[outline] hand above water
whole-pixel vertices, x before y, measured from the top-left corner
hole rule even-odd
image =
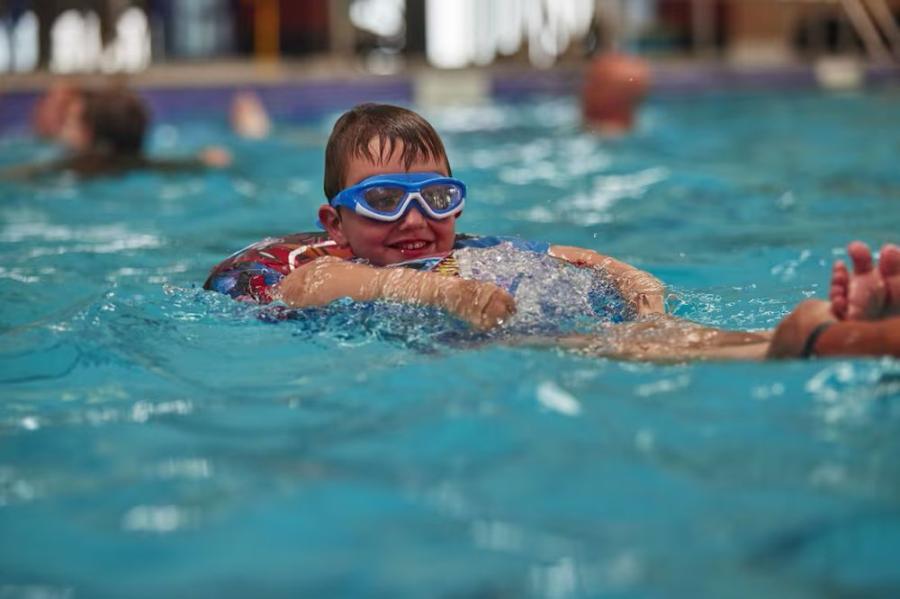
[[[432,275],[440,279],[432,279],[436,285],[433,291],[433,303],[464,320],[478,330],[488,330],[503,324],[516,312],[515,300],[507,291],[492,283],[438,275]]]

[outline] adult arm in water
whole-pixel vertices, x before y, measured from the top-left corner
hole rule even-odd
[[[799,304],[772,332],[756,333],[713,329],[664,315],[610,327],[604,336],[575,335],[551,340],[553,344],[600,356],[658,361],[682,361],[692,359],[749,359],[808,358],[812,356],[900,356],[900,247],[887,243],[880,252],[877,269],[869,249],[861,242],[852,242],[847,249],[853,264],[852,274],[840,260],[833,266],[829,300],[808,300]],[[544,346],[549,340],[537,339],[525,342]]]
[[[648,273],[625,263],[600,254],[594,251],[572,246],[552,245],[549,250],[550,255],[568,262],[580,267],[597,268],[607,273],[617,286],[624,299],[630,303],[635,308],[638,315],[665,314],[664,297],[665,288],[660,281]]]
[[[383,299],[437,306],[448,311],[479,329],[489,329],[501,324],[515,312],[515,301],[509,293],[494,284],[401,268],[384,268],[349,262],[333,257],[322,257],[291,272],[276,287],[272,297],[291,307],[322,306],[345,296],[357,301],[369,301]]]
[[[876,267],[872,252],[863,242],[855,241],[847,245],[847,253],[852,263],[852,273],[840,259],[833,265],[829,296],[830,302],[812,299],[802,303],[780,323],[775,332],[768,356],[774,358],[817,355],[822,356],[885,355],[900,357],[900,245],[886,244],[881,248]]]
[[[785,358],[814,355],[823,356],[866,356],[889,355],[900,358],[900,317],[895,316],[878,320],[836,320],[830,303],[820,300],[807,300],[801,304],[779,324],[775,331],[767,356],[771,358]]]

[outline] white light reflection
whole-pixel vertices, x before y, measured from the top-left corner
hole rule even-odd
[[[20,424],[25,430],[34,431],[40,429],[40,424],[38,418],[33,416],[28,416],[21,419]]]
[[[109,46],[104,50],[100,59],[101,68],[105,72],[135,72],[148,68],[151,57],[150,30],[146,15],[142,10],[132,7],[123,12],[116,25],[116,36]]]
[[[826,487],[839,488],[847,479],[847,470],[843,465],[832,463],[824,463],[816,466],[809,474],[809,480],[811,484],[822,487]]]
[[[55,72],[62,73],[68,73],[91,70],[96,65],[102,48],[99,17],[92,11],[83,17],[77,10],[67,10],[58,17],[51,29],[51,50],[50,69]]]
[[[609,585],[615,588],[625,588],[633,585],[639,581],[643,574],[643,567],[638,555],[632,551],[626,551],[619,554],[608,563],[606,567],[606,578]]]
[[[685,374],[669,379],[663,379],[649,383],[639,385],[635,388],[635,392],[638,396],[647,397],[654,395],[668,393],[688,387],[691,382],[691,377]]]
[[[575,561],[572,557],[566,556],[547,566],[533,566],[530,573],[532,588],[541,596],[550,599],[562,599],[574,596],[577,590],[578,579]]]
[[[751,395],[754,399],[762,401],[781,396],[785,394],[785,388],[784,384],[778,382],[767,385],[762,385],[754,387],[751,392]]]
[[[521,0],[496,0],[487,4],[493,6],[499,18],[495,21],[497,26],[496,32],[497,50],[502,55],[511,55],[517,52],[521,45],[523,37],[523,30],[520,24],[523,18],[523,8]]]
[[[172,532],[186,525],[189,520],[187,512],[175,505],[169,505],[155,506],[141,505],[133,508],[126,513],[122,520],[122,528],[128,531],[139,531],[159,533],[165,533]]]
[[[52,71],[62,73],[85,72],[100,69],[107,73],[124,71],[133,72],[145,69],[150,63],[151,53],[149,24],[146,15],[142,10],[133,7],[124,11],[116,23],[114,39],[105,49],[102,44],[100,19],[94,11],[83,14],[75,10],[67,10],[58,17],[51,28],[51,50],[50,67]]]
[[[545,408],[563,415],[572,417],[577,416],[581,413],[581,405],[575,397],[551,381],[545,381],[540,384],[536,391],[536,396],[539,403]]]
[[[45,599],[71,599],[76,596],[73,588],[69,587],[55,587],[40,585],[12,585],[4,584],[0,586],[0,598],[8,598]]]
[[[495,0],[489,3],[476,0],[457,0],[453,2],[442,0],[426,0],[426,52],[429,63],[440,68],[460,68],[473,64],[488,65],[499,55],[511,55],[518,51],[523,41],[527,40],[529,58],[535,66],[546,68],[552,66],[573,40],[586,35],[594,13],[594,2],[590,0]]]
[[[544,531],[532,530],[513,523],[496,520],[485,520],[479,519],[472,522],[470,531],[475,546],[481,549],[512,554],[531,554],[535,553],[551,555],[566,555],[574,551],[576,544],[573,540],[566,537],[548,533]]]
[[[773,276],[777,277],[780,281],[785,283],[793,281],[796,277],[798,268],[810,259],[811,253],[809,250],[803,249],[798,258],[789,260],[781,264],[775,266],[769,271]]]
[[[475,545],[479,548],[510,553],[516,553],[526,550],[535,539],[529,539],[529,534],[518,526],[500,521],[480,520],[472,524],[471,532]]]
[[[468,27],[467,17],[471,14],[471,4],[469,0],[458,0],[454,2],[448,2],[441,0],[426,0],[426,55],[431,64],[440,68],[459,68],[468,65],[474,37]]]
[[[167,402],[162,402],[155,404],[145,401],[138,401],[132,406],[131,415],[131,420],[138,423],[142,423],[147,421],[152,417],[167,415],[183,415],[190,414],[193,410],[193,405],[188,401],[178,400]]]
[[[17,478],[16,473],[12,468],[0,466],[0,507],[11,505],[15,503],[25,503],[34,500],[38,495],[38,491],[33,484],[24,479]]]
[[[4,24],[0,23],[0,73],[4,73],[11,70],[12,57],[10,51],[11,46],[10,41],[10,37]]]
[[[213,471],[212,466],[208,460],[203,458],[186,458],[182,459],[171,459],[158,465],[157,469],[157,473],[160,478],[169,479],[175,479],[179,478],[190,479],[202,479],[211,478]]]
[[[634,442],[636,449],[642,453],[647,454],[651,453],[655,450],[656,444],[656,438],[654,432],[647,428],[641,428],[635,433]]]
[[[819,413],[825,424],[830,426],[854,423],[866,417],[871,407],[872,402],[882,395],[897,391],[889,385],[885,386],[880,385],[886,369],[884,364],[876,363],[858,363],[843,361],[828,366],[809,379],[804,389],[813,396],[819,410]]]
[[[81,253],[110,254],[128,250],[150,249],[162,246],[162,242],[152,235],[136,235],[131,238],[110,242],[105,244],[65,246],[37,248],[27,252],[27,258],[34,258]]]
[[[633,200],[642,198],[658,183],[666,179],[670,175],[666,168],[655,167],[634,173],[623,175],[599,175],[594,178],[591,192],[579,192],[566,196],[565,205],[535,206],[516,215],[535,222],[569,222],[575,215],[579,224],[588,225],[611,221],[611,208],[621,200]],[[532,166],[528,168],[505,168],[500,170],[499,177],[502,181],[514,185],[526,185],[541,183],[552,186],[559,185],[560,177],[577,177],[581,168],[568,163],[564,168],[550,161],[532,159]],[[603,156],[592,157],[594,169],[602,167],[609,158]]]
[[[20,268],[14,268],[10,269],[0,266],[0,279],[10,279],[21,283],[30,284],[40,282],[40,277],[35,276]]]
[[[9,71],[22,72],[32,71],[36,66],[38,61],[38,21],[36,16],[31,10],[24,14],[8,29],[0,26],[0,73]]]
[[[360,29],[371,32],[382,37],[394,37],[403,33],[405,26],[404,18],[405,6],[405,0],[354,0],[349,9],[349,17],[354,26]]]

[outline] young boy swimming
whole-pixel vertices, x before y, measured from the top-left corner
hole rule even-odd
[[[344,296],[359,301],[386,299],[431,305],[442,308],[482,330],[501,324],[517,311],[511,292],[494,282],[440,274],[450,271],[460,274],[453,254],[472,247],[492,247],[506,242],[528,253],[539,254],[579,266],[602,269],[633,313],[640,315],[663,313],[663,286],[653,276],[611,258],[581,248],[458,236],[454,227],[465,205],[466,185],[453,177],[442,141],[431,125],[416,113],[396,106],[363,104],[344,114],[337,122],[326,146],[324,188],[328,202],[319,208],[318,217],[327,235],[298,235],[258,243],[216,267],[204,287],[260,302],[278,300],[293,308],[323,305]],[[416,268],[384,268],[414,261]]]
[[[568,284],[578,271],[609,280],[627,309],[604,312],[589,301],[581,302],[583,315],[609,316],[608,322],[627,321],[605,329],[603,335],[545,334],[518,338],[514,343],[559,346],[605,356],[658,360],[680,360],[692,358],[751,359],[799,355],[807,338],[815,350],[818,323],[811,332],[805,323],[820,320],[819,315],[802,319],[803,326],[779,328],[778,345],[770,345],[770,333],[722,331],[665,316],[662,284],[649,274],[591,250],[494,238],[473,238],[455,233],[455,223],[465,207],[466,186],[453,176],[441,139],[430,125],[416,113],[395,106],[363,104],[345,113],[337,122],[326,146],[324,188],[327,201],[317,212],[326,234],[300,234],[258,242],[215,266],[204,286],[241,299],[262,302],[278,301],[291,308],[322,306],[342,297],[364,302],[382,299],[430,305],[449,311],[478,329],[492,329],[515,317],[523,279],[548,298],[579,286]],[[490,260],[479,262],[477,255],[501,246],[531,257],[524,264],[546,269],[548,262],[575,266],[547,275],[547,280],[520,272],[495,275],[502,265]],[[578,304],[575,298],[566,298],[566,304]],[[798,350],[795,337],[803,333]]]

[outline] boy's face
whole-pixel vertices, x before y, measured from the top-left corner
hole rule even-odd
[[[430,218],[420,211],[417,202],[413,202],[412,206],[399,220],[392,222],[377,221],[357,214],[345,208],[335,208],[325,203],[319,210],[319,218],[332,239],[341,245],[350,247],[355,256],[366,259],[373,265],[382,266],[432,256],[449,253],[454,245],[456,215],[440,220]],[[382,163],[374,163],[364,158],[353,157],[349,163],[344,181],[344,188],[354,185],[373,175],[412,172],[449,174],[443,160],[431,158],[414,160],[407,171],[401,158],[403,143],[398,141],[391,156]],[[378,139],[374,139],[370,147],[374,156],[380,156]]]

